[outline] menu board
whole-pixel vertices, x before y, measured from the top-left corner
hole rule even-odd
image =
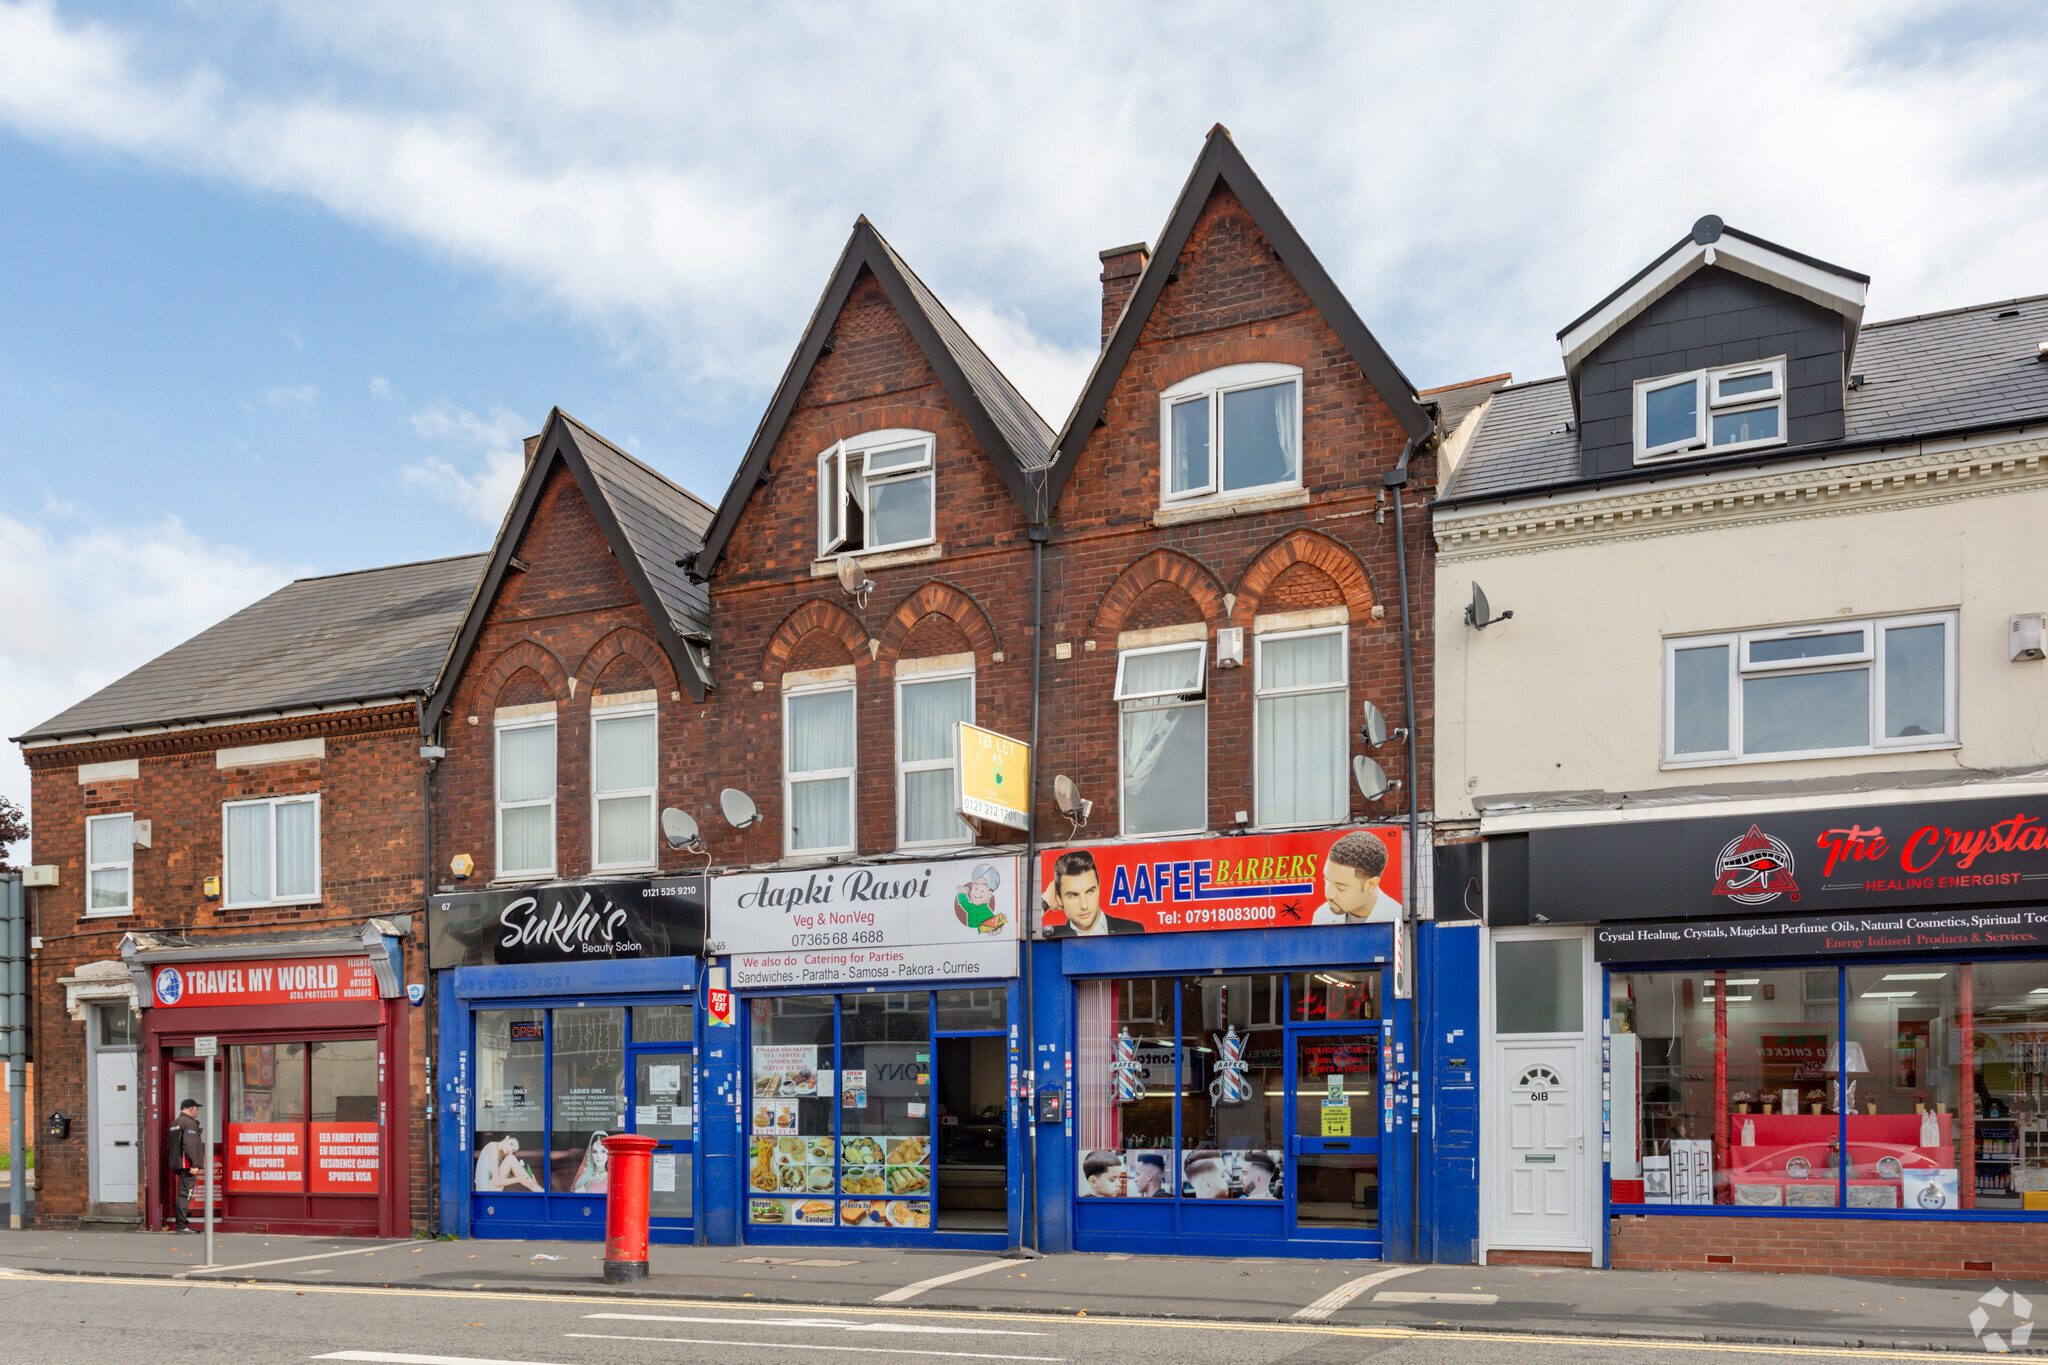
[[[1010,856],[725,876],[712,880],[710,953],[730,955],[731,985],[738,988],[946,978],[963,979],[1015,976],[1018,970],[1021,861]]]
[[[380,1131],[377,1125],[360,1123],[315,1123],[311,1125],[312,1165],[308,1188],[311,1193],[372,1194],[379,1192],[381,1167]]]
[[[228,1191],[240,1193],[297,1192],[303,1188],[305,1173],[305,1125],[294,1123],[229,1123],[226,1132],[226,1182]]]

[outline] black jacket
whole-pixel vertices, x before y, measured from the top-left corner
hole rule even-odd
[[[1113,935],[1146,932],[1143,922],[1120,918],[1104,914],[1103,918],[1108,933]],[[1045,938],[1050,939],[1082,936],[1067,922],[1045,929]]]
[[[203,1128],[197,1116],[181,1112],[172,1122],[167,1156],[173,1171],[204,1169],[205,1159]]]

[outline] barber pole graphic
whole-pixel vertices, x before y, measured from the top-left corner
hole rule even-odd
[[[1218,1047],[1217,1074],[1209,1087],[1213,1101],[1226,1105],[1239,1105],[1251,1100],[1252,1092],[1247,1065],[1243,1059],[1244,1042],[1231,1025],[1227,1027],[1226,1034],[1219,1037],[1213,1036]]]
[[[1136,1054],[1136,1043],[1125,1029],[1121,1029],[1115,1043],[1115,1056],[1112,1065],[1111,1091],[1113,1100],[1119,1105],[1134,1103],[1144,1099],[1147,1092],[1141,1078],[1141,1067]]]

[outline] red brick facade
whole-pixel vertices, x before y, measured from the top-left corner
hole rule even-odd
[[[1612,1268],[1640,1270],[1728,1270],[1979,1281],[1989,1278],[2036,1281],[2048,1278],[2048,1224],[2030,1222],[1857,1219],[1624,1215],[1612,1219]]]
[[[467,853],[476,863],[469,884],[482,886],[496,875],[494,716],[499,708],[551,702],[556,706],[556,875],[569,879],[592,872],[591,701],[597,695],[652,691],[656,694],[660,781],[656,806],[689,804],[687,786],[700,769],[705,708],[691,703],[573,475],[564,464],[549,472],[534,513],[513,553],[526,568],[508,572],[455,685],[438,737],[446,751],[433,779],[437,885],[451,883],[450,859]],[[702,864],[656,841],[662,872],[679,872]]]
[[[417,914],[423,904],[424,828],[416,714],[410,706],[385,706],[272,722],[173,732],[107,742],[30,749],[34,863],[57,865],[60,885],[33,892],[42,948],[34,954],[38,1113],[64,1112],[73,1118],[69,1138],[35,1137],[39,1226],[68,1228],[90,1212],[89,1153],[93,1142],[87,1074],[88,1009],[71,1018],[63,979],[90,963],[118,963],[124,933],[167,930],[229,943],[238,930],[275,931],[360,924],[367,917]],[[223,802],[316,792],[320,795],[320,900],[314,904],[232,910],[206,895],[205,880],[222,875]],[[103,917],[86,916],[85,820],[91,815],[122,813],[152,822],[151,847],[134,850],[133,912]],[[408,1217],[414,1228],[430,1225],[431,1112],[414,1106],[409,1121]],[[323,738],[323,758],[220,769],[219,749]],[[424,1011],[412,1011],[408,1036],[410,1086],[424,1094],[427,1080]],[[79,765],[136,760],[137,778],[80,785]],[[425,983],[424,959],[415,949],[424,928],[415,920],[415,940],[406,953],[408,980]]]

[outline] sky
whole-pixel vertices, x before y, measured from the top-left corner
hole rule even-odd
[[[2048,12],[2033,4],[1550,5],[889,4],[822,6],[486,3],[80,4],[0,0],[0,728],[16,735],[291,578],[487,548],[518,473],[520,441],[559,405],[708,500],[720,498],[858,214],[867,214],[1055,427],[1066,416],[1099,343],[1099,250],[1156,236],[1211,124],[1221,122],[1393,358],[1422,388],[1510,370],[1520,380],[1559,372],[1556,332],[1708,214],[1870,277],[1873,320],[2048,291]],[[26,805],[27,773],[13,745],[0,750],[0,793]]]

